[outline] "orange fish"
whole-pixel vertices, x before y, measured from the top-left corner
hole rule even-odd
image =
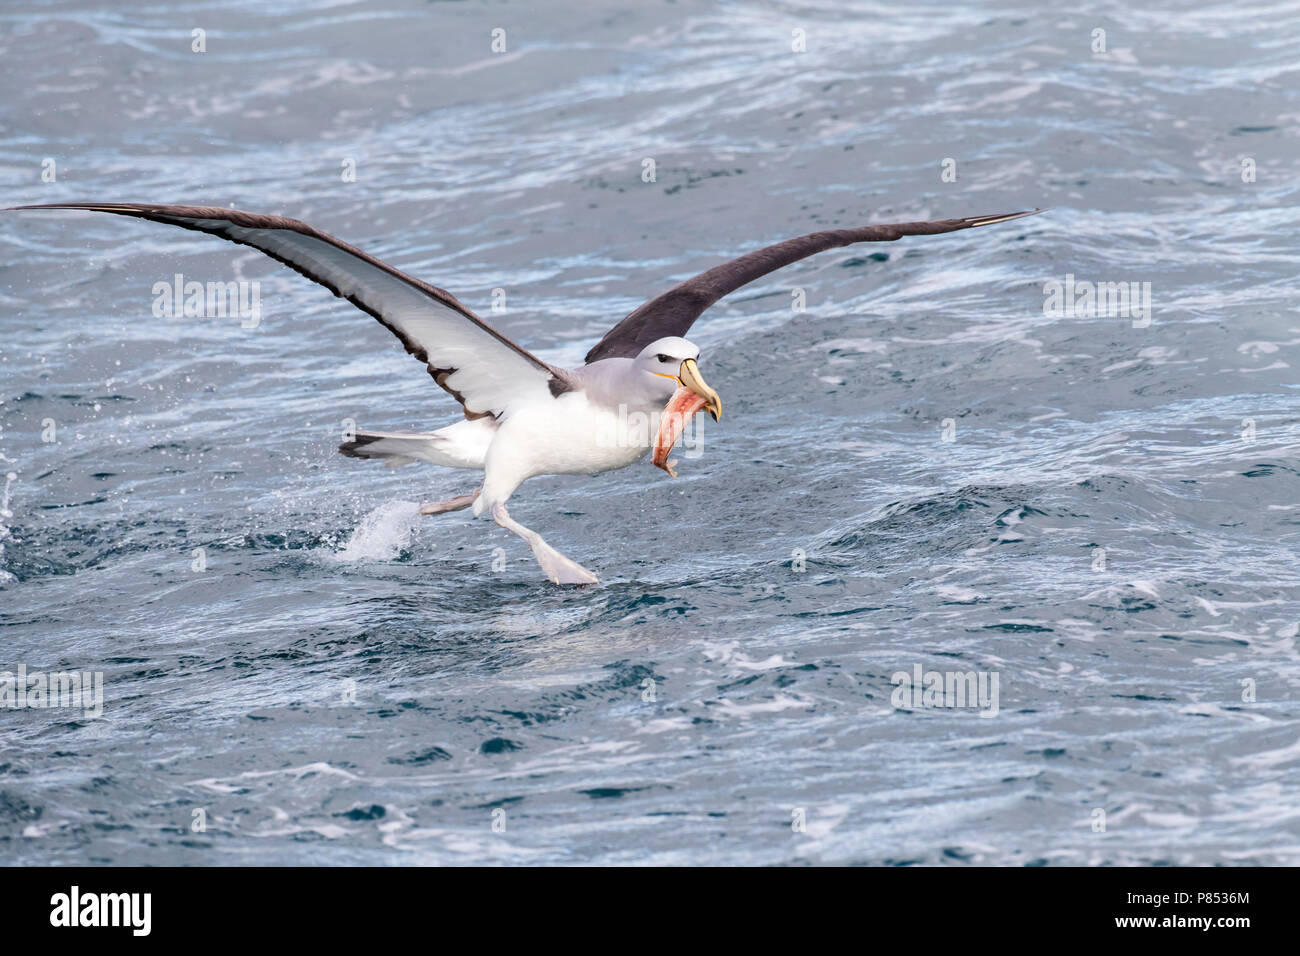
[[[675,469],[676,461],[668,461],[668,456],[690,419],[709,402],[707,398],[685,387],[681,387],[674,394],[663,412],[651,462],[666,471],[673,478],[677,477]]]

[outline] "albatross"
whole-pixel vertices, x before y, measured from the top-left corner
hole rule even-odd
[[[645,303],[617,323],[587,353],[581,368],[561,368],[546,362],[495,329],[447,291],[417,279],[344,242],[295,219],[215,207],[152,204],[64,202],[12,208],[82,210],[122,215],[206,233],[258,250],[326,288],[381,322],[461,406],[465,419],[428,433],[360,431],[338,448],[345,455],[399,465],[417,461],[484,472],[478,489],[420,507],[421,514],[432,515],[472,508],[474,516],[485,514],[527,542],[547,577],[557,585],[598,584],[596,575],[549,546],[539,534],[513,520],[505,505],[523,480],[549,474],[596,474],[633,465],[653,450],[652,463],[677,477],[668,455],[688,419],[702,408],[719,421],[723,402],[699,371],[700,349],[684,337],[698,317],[722,297],[780,268],[824,250],[865,242],[895,241],[905,236],[934,235],[1010,221],[1038,213],[1038,209],[999,215],[873,225],[816,232],[757,249],[692,277]]]

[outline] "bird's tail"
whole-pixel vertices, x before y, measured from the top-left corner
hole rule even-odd
[[[382,459],[388,467],[397,467],[416,461],[423,461],[447,467],[483,470],[487,449],[495,432],[495,422],[489,418],[463,421],[431,433],[403,432],[379,432],[357,431],[353,440],[340,444],[339,451],[348,457]],[[491,421],[491,425],[482,424]]]

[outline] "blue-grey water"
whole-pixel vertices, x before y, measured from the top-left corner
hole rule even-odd
[[[160,225],[94,214],[6,213],[0,216],[0,455],[0,671],[103,673],[103,715],[67,708],[0,708],[0,862],[147,864],[1294,864],[1300,861],[1300,625],[1296,274],[1300,269],[1300,5],[1082,2],[1055,11],[1033,2],[428,3],[417,0],[101,4],[15,0],[0,10],[0,198],[4,205],[71,200],[192,202],[298,216],[450,291],[549,362],[574,364],[610,324],[671,283],[756,246],[825,227],[1049,207],[1045,216],[954,235],[835,250],[768,277],[712,308],[691,333],[726,410],[673,480],[646,464],[597,478],[534,478],[514,498],[511,513],[603,578],[591,590],[550,587],[520,539],[468,513],[418,519],[417,503],[472,490],[474,474],[346,459],[335,452],[345,426],[430,429],[457,420],[459,408],[376,322],[256,252]],[[262,319],[154,317],[152,287],[174,277],[260,283]],[[998,708],[893,706],[896,673],[996,675]],[[1150,282],[1150,318],[1047,310],[1046,283]]]

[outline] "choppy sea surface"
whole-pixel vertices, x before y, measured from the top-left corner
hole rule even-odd
[[[761,280],[712,308],[691,333],[727,410],[674,480],[646,464],[595,478],[534,478],[515,495],[511,513],[603,578],[590,590],[550,587],[521,540],[467,512],[419,519],[418,503],[472,490],[474,473],[350,460],[335,453],[344,427],[429,429],[457,420],[459,409],[378,323],[256,252],[159,225],[90,214],[0,214],[0,671],[102,673],[102,715],[71,708],[0,708],[0,863],[146,864],[1300,864],[1298,277],[1300,270],[1300,5],[1072,3],[1066,11],[1031,2],[431,3],[408,0],[104,4],[14,1],[0,11],[0,197],[4,205],[69,200],[192,202],[297,216],[447,289],[547,361],[574,364],[610,324],[675,281],[762,244],[822,228],[1048,207],[1046,215],[970,232],[831,251]],[[261,321],[153,316],[154,283],[186,280],[260,282]],[[1047,283],[1149,282],[1150,318],[1047,308]],[[898,673],[997,677],[997,707],[895,705]]]

